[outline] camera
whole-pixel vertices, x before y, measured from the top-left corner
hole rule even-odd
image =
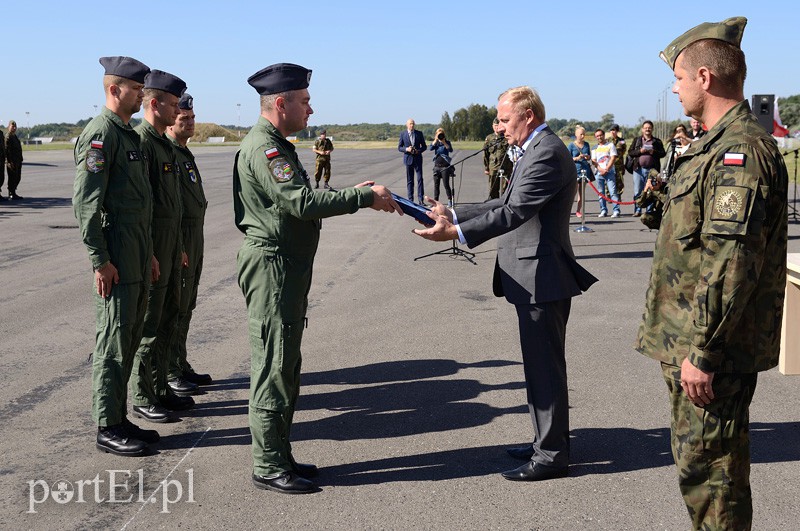
[[[440,133],[437,137],[438,140],[442,141],[446,138],[445,137],[444,133]]]

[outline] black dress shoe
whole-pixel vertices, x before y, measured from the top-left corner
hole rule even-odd
[[[299,476],[295,472],[287,471],[267,476],[262,476],[253,474],[252,479],[254,485],[260,489],[270,490],[286,494],[304,494],[316,492],[320,489],[312,482]]]
[[[148,421],[158,423],[166,423],[175,421],[170,411],[158,404],[152,404],[154,405],[142,406],[133,405],[133,415]]]
[[[168,386],[176,395],[181,396],[188,396],[199,393],[198,385],[187,380],[179,377],[168,381]]]
[[[183,379],[198,385],[208,385],[213,382],[212,378],[209,374],[197,373],[193,371],[185,371],[183,374]]]
[[[531,461],[511,471],[502,472],[502,476],[506,479],[514,481],[540,481],[558,478],[562,478],[568,476],[568,467],[557,467],[544,465]]]
[[[146,454],[148,450],[148,446],[144,441],[130,437],[121,423],[117,425],[108,427],[99,427],[96,440],[96,446],[99,450],[121,456],[141,456]]]
[[[292,466],[294,472],[301,477],[306,479],[310,479],[318,476],[319,472],[318,467],[313,464],[306,464],[294,462],[293,461]]]
[[[157,443],[160,439],[160,434],[155,430],[151,430],[143,429],[134,424],[126,417],[123,420],[122,424],[123,428],[129,437],[143,441],[146,443]]]
[[[9,197],[10,200],[23,200],[24,198],[14,193],[15,194],[10,194]]]
[[[171,411],[184,411],[193,408],[195,404],[194,400],[189,396],[178,396],[172,393],[168,393],[159,398],[160,405]]]
[[[509,455],[514,458],[526,461],[530,461],[534,453],[533,446],[531,445],[525,445],[527,446],[509,448],[506,450]]]

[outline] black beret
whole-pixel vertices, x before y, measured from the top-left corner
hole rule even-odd
[[[284,63],[279,63],[267,67],[257,72],[248,78],[248,83],[261,95],[266,95],[275,94],[288,91],[304,89],[309,86],[312,71],[296,64]]]
[[[186,89],[186,83],[176,76],[160,70],[151,70],[149,74],[144,78],[145,89],[156,89],[168,92],[179,98],[182,96]]]
[[[100,57],[99,62],[105,69],[104,75],[111,75],[121,77],[132,80],[138,83],[144,83],[145,76],[150,72],[150,67],[133,58],[124,56]]]
[[[324,129],[319,133],[322,134],[327,134],[326,130]]]
[[[180,109],[189,110],[193,109],[193,99],[191,95],[185,92],[184,92],[179,101],[178,105]]]

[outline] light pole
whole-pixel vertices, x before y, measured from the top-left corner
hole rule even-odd
[[[31,112],[27,111],[24,113],[26,114],[26,118],[27,134],[28,140],[30,140],[30,122],[29,117],[30,113]]]
[[[240,112],[241,106],[240,102],[236,104],[237,108],[237,138],[241,138],[240,122],[241,118]]]

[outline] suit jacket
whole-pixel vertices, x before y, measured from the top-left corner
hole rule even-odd
[[[414,130],[413,133],[413,138],[410,137],[408,131],[404,130],[400,136],[398,146],[398,151],[403,152],[404,156],[403,161],[405,165],[409,166],[422,164],[422,155],[427,149],[427,145],[424,139],[424,135],[420,131]],[[404,150],[409,146],[417,148],[418,154],[416,155],[411,155]]]
[[[509,185],[502,196],[476,205],[471,205],[455,208],[459,225],[470,249],[492,238],[498,237],[497,257],[494,271],[493,288],[495,296],[504,296],[511,304],[529,304],[549,302],[573,297],[588,289],[597,279],[576,262],[570,240],[569,219],[577,184],[577,176],[575,166],[565,145],[548,127],[536,135],[514,167]]]

